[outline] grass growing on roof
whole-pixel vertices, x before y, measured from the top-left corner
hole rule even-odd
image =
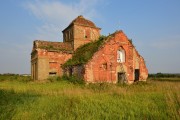
[[[103,43],[104,40],[106,39],[105,36],[100,36],[98,40],[88,43],[84,45],[83,45],[77,49],[72,57],[72,59],[69,59],[64,65],[63,63],[63,67],[65,67],[70,66],[83,64],[88,62],[88,60],[90,60],[95,52],[97,52],[99,48]]]
[[[55,47],[52,45],[46,45],[48,46],[43,46],[39,47],[39,48],[51,51],[72,51],[64,48],[59,47]]]

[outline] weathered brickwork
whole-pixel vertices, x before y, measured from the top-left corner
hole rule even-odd
[[[36,41],[34,41],[34,45],[33,50],[31,54],[31,73],[32,79],[37,80],[42,80],[46,79],[50,76],[56,75],[61,76],[63,75],[63,71],[61,67],[61,65],[65,63],[66,61],[72,57],[72,53],[73,51],[71,45],[65,44],[58,42],[37,41]]]
[[[148,71],[145,65],[144,59],[139,54],[131,42],[122,31],[118,31],[113,34],[109,36],[104,44],[100,48],[86,64],[82,65],[83,66],[85,70],[84,71],[86,72],[78,72],[77,69],[79,68],[79,64],[78,66],[73,66],[74,75],[75,74],[84,73],[80,75],[82,75],[84,79],[87,83],[104,82],[108,82],[113,83],[122,82],[133,83],[134,81],[138,81],[142,80],[143,81],[147,79],[148,75]],[[124,59],[124,63],[122,60],[122,62],[118,61],[118,51],[120,51],[123,50],[125,51]]]
[[[82,17],[84,16],[79,16],[74,20],[73,20],[71,24],[66,28],[61,32],[63,32],[63,36],[64,40],[63,42],[67,42],[71,43],[75,51],[79,46],[80,46],[90,42],[98,39],[100,35],[100,28],[96,27],[94,23],[90,21],[85,19],[85,18]]]
[[[91,59],[89,59],[87,63],[72,65],[69,67],[62,67],[68,60],[72,58],[74,51],[79,47],[87,43],[98,40],[100,33],[100,28],[96,27],[94,23],[86,19],[81,16],[79,16],[72,21],[68,27],[63,30],[63,42],[34,41],[33,49],[31,55],[31,68],[32,78],[35,80],[41,80],[46,79],[50,76],[55,75],[62,76],[63,74],[72,75],[77,75],[83,78],[87,83],[106,82],[114,83],[121,82],[132,83],[136,81],[141,81],[139,80],[145,81],[148,76],[148,71],[146,67],[145,62],[142,56],[137,51],[132,43],[122,31],[117,31],[105,38],[103,43],[93,55]]]

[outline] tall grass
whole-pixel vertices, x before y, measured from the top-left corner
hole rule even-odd
[[[159,81],[149,81],[145,83],[138,83],[131,85],[124,85],[102,84],[92,84],[88,85],[76,84],[64,80],[60,80],[51,82],[41,83],[29,81],[27,77],[27,82],[22,81],[17,79],[15,80],[8,80],[8,78],[0,82],[0,119],[27,119],[31,120],[42,119],[63,119],[80,119],[84,120],[101,119],[107,119],[111,120],[122,119],[135,119],[139,120],[144,119],[152,119],[165,120],[180,119],[180,82],[171,82],[167,81],[163,82]]]

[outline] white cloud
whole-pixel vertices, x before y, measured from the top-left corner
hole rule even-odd
[[[97,0],[80,0],[76,3],[66,4],[62,2],[58,1],[47,1],[37,0],[35,1],[26,3],[25,6],[32,14],[43,22],[43,25],[37,27],[37,32],[36,37],[38,37],[34,39],[40,39],[60,41],[62,39],[62,35],[61,31],[66,27],[67,27],[70,22],[79,15],[82,15],[89,19],[92,19],[95,15],[96,17],[96,11],[94,8],[97,3]]]

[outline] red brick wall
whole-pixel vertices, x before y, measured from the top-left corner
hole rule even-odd
[[[84,26],[74,25],[74,49],[76,49],[80,46],[82,45],[98,39],[100,35],[100,29],[91,27]]]
[[[72,54],[67,53],[63,52],[59,52],[53,51],[52,52],[50,51],[39,49],[38,52],[38,58],[42,58],[47,60],[48,64],[47,65],[49,69],[47,70],[48,74],[50,72],[56,72],[58,76],[59,75],[62,76],[63,74],[63,72],[61,66],[63,64],[69,59],[72,57]],[[41,73],[41,72],[38,74],[43,74],[45,73]]]
[[[120,31],[116,33],[114,37],[110,37],[108,42],[104,44],[104,45],[99,51],[95,53],[93,57],[85,66],[85,73],[84,77],[87,82],[111,82],[116,83],[117,81],[117,73],[123,71],[120,69],[120,65],[121,64],[117,63],[117,51],[121,48],[123,48],[125,50],[125,54],[126,58],[125,63],[122,64],[127,76],[128,82],[133,82],[134,80],[135,63],[134,54],[138,54],[134,47],[133,46],[129,41],[125,34],[122,32]],[[136,64],[139,64],[140,74],[140,79],[146,79],[147,77],[147,69],[144,62],[143,58],[141,56],[135,55],[141,60]],[[136,52],[132,52],[135,50]]]
[[[100,35],[100,29],[98,28],[91,27],[80,25],[73,25],[64,31],[63,32],[63,38],[64,40],[62,41],[66,42],[70,42],[73,46],[75,51],[79,46],[81,46],[82,45],[98,39]]]

